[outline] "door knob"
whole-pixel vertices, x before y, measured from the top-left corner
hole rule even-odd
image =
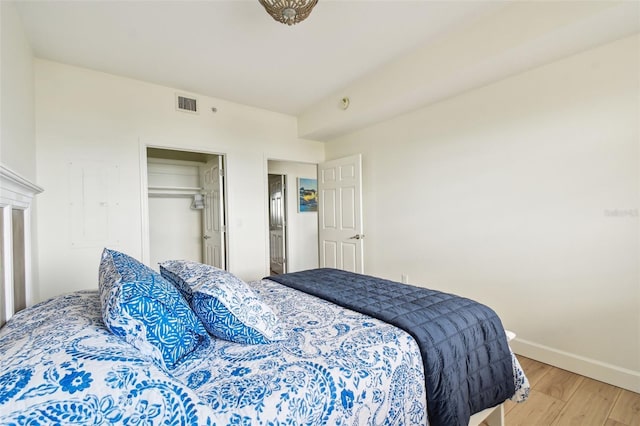
[[[348,239],[355,239],[357,240],[364,239],[364,234],[357,234],[353,236]]]
[[[207,240],[205,239],[210,239],[211,237],[207,235],[205,235],[204,234],[203,239]]]

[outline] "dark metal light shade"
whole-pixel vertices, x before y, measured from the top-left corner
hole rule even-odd
[[[277,21],[288,25],[292,25],[300,22],[307,18],[318,1],[319,0],[259,0],[269,14]]]

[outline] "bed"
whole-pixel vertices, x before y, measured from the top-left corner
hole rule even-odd
[[[272,277],[245,284],[225,272],[191,262],[176,261],[164,263],[163,277],[122,254],[106,250],[102,257],[99,290],[69,293],[41,303],[15,314],[0,331],[0,425],[50,424],[180,424],[203,425],[357,425],[372,424],[410,425],[445,424],[442,419],[430,418],[427,393],[429,372],[425,373],[422,351],[413,335],[391,324],[292,287]],[[180,295],[179,303],[172,298],[169,310],[181,318],[204,308],[205,333],[200,324],[190,323],[191,331],[176,339],[168,330],[175,325],[164,323],[166,314],[143,323],[122,319],[123,314],[112,300],[115,294],[121,302],[135,300],[128,291],[155,291],[166,284]],[[527,399],[528,382],[514,355],[509,351],[511,395],[506,396],[518,402]],[[241,297],[235,292],[230,305],[221,302],[220,283],[230,281],[244,289]],[[221,308],[233,313],[235,302],[252,308],[249,320],[236,312],[230,321],[219,322]],[[114,287],[103,284],[114,272],[103,264],[121,255],[121,263]],[[148,334],[156,326],[162,348],[139,333]],[[320,281],[331,271],[313,271]],[[302,279],[294,274],[284,274],[284,281]],[[144,311],[149,307],[149,294],[144,293]],[[182,354],[180,347],[186,345],[191,349]],[[127,290],[121,282],[134,283]],[[493,409],[494,404],[473,411]],[[216,318],[205,318],[213,310]],[[507,341],[503,331],[499,340]],[[468,419],[455,421],[467,425]]]

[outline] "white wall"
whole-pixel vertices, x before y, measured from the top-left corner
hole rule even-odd
[[[317,178],[317,165],[271,160],[268,163],[268,172],[274,174],[282,174],[287,176],[287,196],[288,234],[287,238],[288,244],[288,272],[317,268],[319,259],[318,248],[318,212],[307,212],[299,213],[297,205],[298,199],[297,178]]]
[[[37,183],[36,178],[35,108],[34,103],[34,67],[32,50],[24,33],[23,25],[13,2],[0,0],[0,91],[1,95],[0,106],[0,163],[33,183]],[[37,241],[38,237],[35,215],[37,210],[37,197],[29,210],[31,227],[31,246],[30,273],[33,285],[37,287],[38,273]],[[37,298],[37,289],[31,289],[33,295]],[[4,304],[3,297],[0,297],[0,303]]]
[[[267,254],[266,179],[266,157],[314,163],[324,159],[324,144],[297,138],[296,119],[292,117],[199,95],[200,115],[177,112],[174,106],[175,89],[43,60],[35,60],[36,124],[38,179],[48,189],[39,199],[38,222],[40,233],[40,299],[83,288],[96,288],[99,257],[103,245],[107,243],[138,258],[142,256],[142,182],[143,176],[142,147],[147,145],[226,154],[227,165],[229,261],[230,270],[244,279],[255,279],[268,274]],[[117,172],[117,177],[108,180],[109,190],[115,189],[111,223],[116,224],[108,240],[81,247],[71,245],[70,235],[74,228],[69,218],[70,186],[70,163],[96,164]],[[215,105],[218,113],[210,112]]]
[[[185,259],[200,262],[202,261],[202,211],[191,209],[192,198],[184,197],[149,197],[150,251],[149,266],[158,271],[158,263],[170,259]]]
[[[639,153],[640,103],[640,40],[635,36],[578,54],[330,141],[327,145],[327,159],[363,152],[365,243],[365,272],[398,280],[404,272],[411,282],[477,299],[496,309],[506,326],[519,334],[514,348],[523,354],[640,392]]]
[[[34,181],[36,176],[34,93],[34,75],[33,60],[31,48],[24,34],[22,23],[13,2],[3,1],[0,4],[1,26],[1,55],[0,62],[1,70],[0,141],[0,162],[29,180]]]

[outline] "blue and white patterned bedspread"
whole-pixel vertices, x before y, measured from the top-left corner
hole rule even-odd
[[[213,413],[207,405],[200,401],[195,393],[179,382],[170,378],[148,359],[142,357],[137,349],[110,333],[103,324],[97,291],[73,293],[55,298],[18,313],[0,331],[0,425],[43,425],[76,424],[82,425],[127,424],[139,425],[164,424],[205,425],[213,423]]]
[[[281,319],[288,331],[288,339],[267,345],[245,345],[213,339],[211,345],[198,351],[169,375],[141,356],[136,349],[109,333],[102,323],[97,292],[79,292],[49,300],[15,315],[0,332],[0,424],[112,424],[283,425],[324,424],[347,425],[370,424],[425,425],[427,421],[423,371],[418,347],[408,334],[392,326],[267,280],[250,284]]]
[[[221,340],[217,340],[193,359],[173,371],[174,375],[190,387],[215,410],[222,424],[317,425],[359,425],[364,424],[423,425],[427,423],[423,368],[419,350],[413,338],[398,328],[268,280],[248,284],[275,311],[288,333],[289,339],[268,345],[241,345]]]

